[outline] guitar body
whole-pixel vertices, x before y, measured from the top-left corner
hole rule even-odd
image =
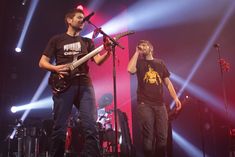
[[[54,93],[61,93],[67,90],[71,85],[71,77],[69,76],[60,75],[56,73],[51,73],[50,77],[49,78],[49,85],[50,85],[53,92]]]

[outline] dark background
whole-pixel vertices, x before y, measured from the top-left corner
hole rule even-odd
[[[205,90],[213,96],[214,100],[221,100],[216,103],[207,100],[207,95],[200,95],[195,94],[197,88],[193,88],[193,92],[186,89],[181,98],[182,100],[187,94],[190,98],[190,103],[186,104],[181,113],[177,119],[172,122],[173,129],[193,145],[198,148],[202,156],[203,146],[207,154],[212,157],[216,157],[228,156],[227,129],[228,124],[226,120],[228,117],[225,109],[220,70],[217,62],[218,54],[212,44],[220,43],[221,56],[227,60],[230,64],[230,71],[224,74],[225,89],[227,94],[227,100],[229,107],[229,126],[234,126],[234,111],[235,99],[234,95],[235,79],[234,69],[235,49],[234,43],[235,39],[235,11],[233,10],[221,31],[213,41],[208,44],[208,42],[214,34],[216,29],[221,23],[222,19],[228,8],[234,5],[233,0],[216,0],[198,1],[193,8],[187,8],[189,3],[195,3],[195,1],[179,1],[185,4],[185,8],[180,9],[174,14],[170,14],[163,19],[157,20],[145,24],[139,21],[139,25],[146,25],[146,28],[136,30],[136,34],[128,38],[129,53],[132,57],[137,42],[141,39],[145,39],[149,40],[154,44],[156,55],[164,60],[171,72],[181,77],[185,80],[191,71],[201,53],[206,49],[208,53],[200,64],[198,69],[192,78],[191,82]],[[79,4],[86,6],[93,1],[89,0],[85,1],[64,0],[62,1],[50,0],[44,1],[40,0],[34,14],[25,39],[23,45],[23,53],[16,53],[14,50],[20,35],[31,0],[26,1],[26,6],[21,5],[21,1],[11,0],[2,0],[0,3],[0,41],[1,45],[0,52],[0,63],[1,67],[0,86],[0,134],[1,145],[6,146],[4,140],[15,122],[15,119],[20,117],[22,113],[14,114],[10,113],[10,107],[14,104],[24,104],[28,103],[36,90],[46,72],[38,68],[38,62],[48,40],[53,35],[67,30],[63,22],[63,16],[67,10]],[[102,0],[99,8],[95,13],[106,15],[107,21],[103,19],[103,23],[98,23],[101,25],[124,10],[131,11],[131,6],[137,2],[133,0],[126,1]],[[136,86],[136,81],[135,76],[130,76],[130,86],[131,90],[126,92],[131,93],[132,123],[133,141],[137,151],[137,156],[141,156],[139,133],[135,112],[136,102],[135,96]],[[31,112],[29,119],[43,119],[50,116],[50,110],[44,109]],[[194,154],[186,153],[185,148],[178,143],[174,141],[174,156],[194,156]],[[176,83],[172,77],[172,81],[175,86],[177,91],[181,90],[182,84]],[[148,14],[148,8],[140,8],[139,11],[143,14]],[[50,94],[50,90],[45,90],[41,97],[42,98]],[[166,93],[166,101],[169,105],[172,101]],[[170,24],[160,26],[156,23],[163,23],[167,20]],[[169,0],[169,6],[176,3]],[[1,147],[1,152],[4,152],[6,147]],[[174,23],[176,20],[184,22]],[[153,12],[158,12],[159,10],[153,10]],[[146,3],[154,2],[149,0]],[[89,31],[90,27],[85,31]]]

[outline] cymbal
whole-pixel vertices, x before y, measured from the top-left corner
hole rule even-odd
[[[98,101],[99,109],[103,108],[111,104],[113,100],[113,95],[111,93],[107,93],[103,95],[102,95],[100,99]]]

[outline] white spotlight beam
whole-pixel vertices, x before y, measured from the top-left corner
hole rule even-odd
[[[199,157],[203,155],[201,151],[196,147],[185,139],[179,134],[175,131],[173,129],[172,134],[173,134],[173,138],[175,141],[184,151],[189,157]],[[206,154],[206,157],[208,157],[210,156]]]
[[[45,76],[39,86],[37,90],[36,91],[36,92],[30,102],[34,102],[38,100],[40,96],[46,87],[47,85],[47,81],[49,77],[50,73],[48,71]],[[26,118],[30,111],[30,109],[27,109],[24,113],[20,119],[20,122],[21,120],[23,123]],[[19,125],[21,124],[17,124],[16,128],[14,128],[13,132],[11,134],[10,138],[13,139],[15,135],[17,127],[21,126]]]
[[[13,106],[12,109],[14,112],[17,112],[25,110],[38,109],[46,108],[50,108],[52,103],[53,103],[52,100],[52,98],[50,97],[43,99],[39,101],[33,102],[32,103],[19,106]]]
[[[30,103],[34,102],[38,100],[42,93],[45,89],[47,85],[48,79],[50,75],[50,72],[47,72],[45,76],[39,86],[37,90],[36,91],[36,92],[30,102]],[[30,111],[30,109],[27,109],[22,116],[21,119],[23,121],[25,120]]]
[[[235,8],[235,0],[229,7],[227,11],[224,15],[219,24],[216,28],[213,34],[209,40],[205,47],[201,53],[197,61],[194,65],[184,84],[178,93],[178,96],[182,96],[181,95],[185,89],[188,84],[191,80],[194,75],[203,61],[207,55],[212,46],[215,42],[217,38],[223,29],[226,23],[231,16]],[[174,102],[173,103],[172,101],[171,106],[173,106]]]
[[[202,100],[206,101],[204,102],[209,102],[210,104],[214,106],[220,111],[224,110],[223,109],[223,106],[221,106],[222,101],[215,96],[211,94],[204,89],[198,86],[191,82],[190,81],[186,87],[186,91],[187,89],[188,91],[196,96]],[[184,85],[185,81],[184,79],[177,75],[173,73],[171,73],[171,78],[176,82],[181,85]]]
[[[128,29],[136,30],[143,30],[155,28],[159,28],[163,27],[176,25],[184,23],[202,21],[200,20],[211,19],[217,16],[221,9],[225,8],[230,1],[231,0],[226,0],[219,2],[215,3],[211,1],[200,0],[194,1],[183,0],[177,1],[152,1],[139,1],[112,19],[102,26],[101,26],[103,30],[109,34],[114,34],[123,30],[125,26],[121,25],[124,23],[128,25]],[[202,9],[204,11],[198,11]],[[213,7],[209,6],[213,5]]]
[[[27,31],[29,27],[29,23],[30,25],[31,20],[36,8],[39,1],[40,0],[32,0],[30,4],[30,7],[25,21],[22,32],[21,33],[19,41],[18,41],[16,49],[21,49],[26,35]]]
[[[187,90],[194,95],[204,101],[208,103],[209,106],[213,106],[214,110],[223,115],[225,112],[226,114],[225,106],[221,105],[224,102],[220,99],[219,99],[214,95],[210,93],[204,89],[198,86],[191,82],[189,82],[185,89],[186,90]],[[185,81],[184,79],[177,75],[173,73],[171,73],[171,78],[176,82],[181,85],[184,85]],[[228,111],[230,118],[234,119],[235,121],[235,114],[232,113],[235,113],[234,105],[231,104],[231,106],[229,110]]]

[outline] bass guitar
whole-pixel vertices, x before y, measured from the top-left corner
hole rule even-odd
[[[53,92],[54,93],[61,93],[67,90],[70,86],[72,82],[71,83],[71,79],[75,77],[75,72],[78,67],[85,62],[96,55],[104,49],[104,45],[101,45],[95,49],[78,60],[74,62],[68,64],[69,71],[69,75],[64,75],[56,73],[51,73],[50,77],[49,78],[49,85],[50,85]],[[114,37],[115,41],[116,41],[123,37],[134,33],[134,31],[128,31],[119,34]]]

